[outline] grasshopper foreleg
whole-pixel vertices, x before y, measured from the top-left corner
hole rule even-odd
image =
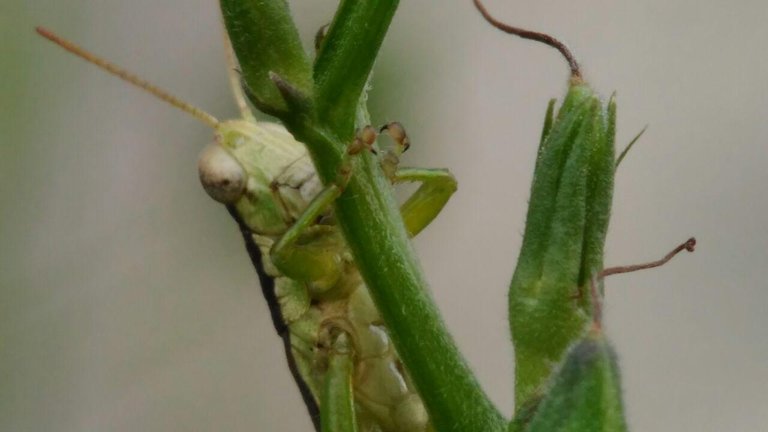
[[[336,181],[323,189],[309,204],[303,212],[274,245],[270,251],[272,262],[281,272],[290,278],[310,282],[314,290],[321,292],[332,288],[343,274],[345,262],[342,256],[345,249],[343,241],[336,227],[317,223],[326,213],[343,191],[350,179],[352,158],[366,150],[372,150],[372,146],[376,139],[376,131],[371,126],[362,129],[348,146],[341,160]]]
[[[333,337],[331,342],[327,369],[324,381],[321,408],[321,432],[358,432],[357,423],[355,414],[354,395],[352,380],[353,376],[353,357],[354,353],[349,335],[344,330],[339,330]]]
[[[401,155],[410,148],[410,141],[406,132],[401,123],[397,122],[390,122],[380,128],[380,132],[389,135],[395,143],[394,148],[388,149],[380,156],[380,161],[382,169],[386,176],[394,183]]]

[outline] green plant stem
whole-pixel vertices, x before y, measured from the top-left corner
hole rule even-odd
[[[315,61],[314,72],[315,89],[318,117],[321,122],[334,130],[349,131],[354,127],[355,113],[358,103],[384,37],[400,0],[342,0]]]
[[[424,401],[434,426],[441,431],[497,431],[506,429],[506,421],[493,405],[478,384],[445,327],[438,311],[426,288],[426,283],[409,240],[388,180],[381,172],[377,159],[366,154],[357,158],[349,184],[335,206],[336,216],[356,260],[357,265],[388,328],[399,353]],[[308,145],[324,181],[331,182],[335,179],[336,169],[327,151],[316,154],[316,150],[330,147],[329,143],[315,141],[327,139],[327,135],[314,132],[309,128],[289,125],[297,137]]]
[[[368,158],[354,173],[355,181],[337,202],[336,213],[348,241],[381,314],[389,328],[398,351],[411,374],[437,429],[441,431],[502,430],[506,423],[479,386],[449,335],[435,306],[426,289],[426,285],[386,178],[382,176],[376,162]]]
[[[269,114],[278,115],[286,110],[285,102],[269,77],[270,71],[277,74],[305,93],[312,93],[312,75],[311,62],[304,51],[296,28],[285,0],[220,0],[224,21],[234,49],[238,58],[243,79],[247,84],[247,88],[251,101],[260,110]],[[251,55],[258,52],[258,56]]]

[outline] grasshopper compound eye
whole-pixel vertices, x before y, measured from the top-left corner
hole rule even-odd
[[[201,153],[198,160],[198,167],[200,180],[205,190],[211,198],[224,204],[231,204],[236,202],[244,193],[247,180],[247,175],[244,169],[236,159],[226,150],[219,145],[215,144],[210,144]]]

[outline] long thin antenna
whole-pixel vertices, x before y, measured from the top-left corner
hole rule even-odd
[[[643,264],[613,267],[605,269],[598,274],[598,279],[602,279],[608,276],[616,274],[626,273],[653,268],[661,266],[665,264],[678,254],[684,250],[691,252],[695,251],[696,241],[695,237],[691,237],[685,242],[679,245],[665,256],[662,259]]]
[[[226,30],[223,31],[224,37],[225,49],[227,65],[227,69],[230,85],[235,101],[242,116],[247,119],[254,120],[255,118],[247,103],[245,95],[242,88],[240,75],[238,71],[238,64],[234,50]]]
[[[492,25],[502,31],[527,39],[541,42],[558,50],[565,58],[568,63],[573,78],[581,79],[581,74],[579,65],[574,56],[564,43],[561,42],[552,36],[544,33],[536,32],[509,25],[502,22],[493,17],[479,0],[473,0],[475,6],[485,19]]]
[[[38,26],[36,30],[38,34],[58,45],[67,51],[91,63],[113,75],[144,90],[175,107],[193,116],[204,123],[215,129],[220,123],[215,117],[195,106],[183,101],[158,87],[121,68],[87,51],[73,43],[60,37],[52,32],[42,27]]]

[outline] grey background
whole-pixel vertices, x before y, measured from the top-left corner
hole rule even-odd
[[[4,1],[0,2],[0,192],[0,429],[11,431],[181,431],[310,430],[236,228],[223,209],[208,199],[197,183],[196,154],[212,137],[206,127],[44,42],[31,31],[41,23],[224,118],[236,115],[227,87],[218,11],[214,1]],[[629,422],[635,431],[760,431],[768,425],[768,312],[766,207],[768,108],[767,4],[763,1],[486,1],[489,8],[502,19],[556,34],[574,48],[592,85],[606,96],[617,90],[619,106],[618,143],[625,143],[647,123],[651,127],[622,166],[617,178],[615,205],[608,243],[608,265],[653,260],[692,234],[700,239],[700,249],[659,270],[611,278],[607,285],[607,329],[621,357]],[[377,69],[373,98],[376,123],[397,119],[406,124],[414,144],[405,164],[452,168],[461,187],[441,216],[416,242],[435,297],[452,332],[486,389],[504,412],[512,412],[512,363],[505,314],[505,292],[520,244],[533,160],[546,100],[563,94],[567,73],[562,60],[551,49],[502,35],[481,22],[468,0],[402,1]],[[292,1],[306,41],[331,16],[335,1]]]

